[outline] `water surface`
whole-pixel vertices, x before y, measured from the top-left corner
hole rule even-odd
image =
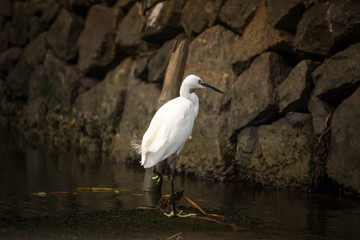
[[[144,171],[140,166],[128,165],[112,162],[105,158],[67,151],[59,153],[56,149],[46,146],[35,148],[28,146],[5,134],[1,134],[0,141],[1,158],[0,163],[0,217],[18,216],[33,217],[52,215],[62,215],[110,209],[129,209],[141,206],[152,206],[154,202],[153,196],[142,193],[142,182]],[[357,239],[360,234],[360,201],[354,199],[328,194],[304,193],[279,191],[275,191],[241,183],[223,183],[196,179],[195,177],[177,176],[175,186],[179,189],[184,189],[186,195],[204,208],[217,209],[221,211],[234,211],[239,215],[256,219],[261,229],[275,236],[280,233],[295,239]],[[75,190],[80,187],[87,187],[114,188],[120,190],[118,194],[111,192],[79,192]],[[164,183],[163,193],[170,193],[170,184]],[[47,196],[41,197],[32,194],[39,192],[45,192]]]

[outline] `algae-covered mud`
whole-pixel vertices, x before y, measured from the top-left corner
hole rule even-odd
[[[208,239],[233,239],[234,237],[243,235],[252,239],[258,237],[252,232],[243,228],[236,230],[231,226],[208,221],[203,219],[191,218],[168,218],[158,211],[150,210],[133,210],[117,210],[99,211],[90,213],[70,215],[59,217],[22,218],[18,217],[3,219],[0,222],[0,233],[1,239],[9,239],[24,238],[37,239],[41,238],[46,239],[50,237],[56,239],[167,239],[173,237],[173,239],[197,239],[202,236]],[[253,221],[249,219],[242,219],[232,216],[231,222],[251,226]]]

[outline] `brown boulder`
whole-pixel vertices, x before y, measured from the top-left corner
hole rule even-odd
[[[83,94],[77,101],[77,112],[83,115],[98,116],[100,120],[106,120],[115,121],[117,117],[119,119],[123,110],[125,101],[126,84],[128,77],[132,64],[132,60],[128,58],[124,60],[115,68],[106,75],[104,80],[99,83],[88,91]]]
[[[142,2],[143,6],[142,4],[144,10],[146,11],[151,8],[155,6],[158,3],[162,1],[163,0],[143,0]],[[130,0],[121,0],[124,1],[132,1]]]
[[[180,23],[181,10],[183,5],[183,0],[179,1],[180,0],[171,0],[169,1],[165,1],[157,3],[154,7],[147,11],[147,21],[145,27],[143,31],[143,38],[150,41],[156,41],[154,42],[169,40],[177,34],[182,30]]]
[[[29,42],[29,43],[25,48],[23,53],[23,57],[28,66],[32,69],[37,65],[38,65],[42,63],[46,53],[47,49],[47,32],[43,32],[37,37],[33,40]]]
[[[48,51],[45,57],[43,65],[39,65],[35,68],[30,77],[29,97],[29,101],[39,98],[43,100],[48,109],[52,111],[57,110],[64,111],[69,110],[71,105],[75,100],[78,94],[78,90],[80,85],[81,74],[77,67],[68,65],[67,63],[55,57],[51,51]]]
[[[157,102],[161,92],[161,86],[154,83],[147,83],[133,77],[133,69],[131,69],[127,81],[127,86],[124,110],[122,114],[117,133],[113,138],[110,147],[111,159],[124,162],[130,159],[138,159],[130,145],[131,141],[136,134],[141,140],[152,118],[156,111]]]
[[[233,63],[235,67],[234,70],[238,75],[245,69],[246,69],[253,58],[267,50],[271,49],[278,50],[283,50],[288,48],[291,43],[293,38],[292,35],[284,31],[272,28],[267,19],[265,1],[262,1],[258,7],[255,15],[252,20],[245,29],[243,33],[242,37],[233,47],[233,51],[237,53]]]
[[[151,82],[163,82],[172,51],[175,42],[184,39],[185,35],[181,34],[180,35],[173,39],[165,42],[160,49],[158,49],[156,53],[150,58],[148,66],[148,73],[147,80]]]
[[[266,186],[278,188],[303,189],[309,189],[312,183],[312,171],[311,167],[313,146],[315,138],[312,129],[311,115],[309,114],[291,112],[281,119],[269,125],[262,125],[259,127],[244,128],[238,136],[235,160],[241,174],[240,178],[254,181]]]
[[[9,17],[11,14],[11,1],[9,0],[0,0],[0,15],[3,15]]]
[[[8,49],[10,36],[11,30],[11,23],[9,22],[7,22],[3,24],[1,21],[1,16],[0,19],[0,55]]]
[[[340,52],[328,59],[314,71],[312,75],[315,82],[314,94],[321,99],[326,102],[335,106],[341,103],[342,100],[350,96],[360,84],[360,43],[357,43]]]
[[[41,22],[41,18],[38,16],[31,16],[29,20],[29,37],[30,41],[35,38],[44,30]]]
[[[192,33],[198,34],[205,30],[205,29],[214,25],[217,17],[220,10],[221,4],[222,1],[218,0],[213,0],[209,1],[203,0],[187,0],[182,10],[181,15],[181,24],[188,36],[194,35]]]
[[[7,50],[3,53],[0,56],[0,78],[1,78],[5,79],[8,74],[14,66],[18,60],[21,55],[23,51],[23,49],[16,47],[14,47]]]
[[[10,39],[12,44],[16,46],[22,47],[23,46],[27,43],[28,39],[29,28],[30,8],[30,2],[27,1],[25,2],[14,1],[12,5],[12,22],[11,37]]]
[[[358,88],[351,96],[342,102],[334,112],[331,123],[331,136],[330,155],[328,159],[327,170],[329,177],[335,180],[335,181],[356,192],[360,192],[360,138],[359,134],[360,124],[360,88]]]
[[[117,44],[120,49],[130,54],[134,54],[143,51],[145,47],[145,43],[141,40],[141,36],[142,32],[145,22],[145,18],[142,10],[141,3],[136,2],[125,17],[119,24],[116,33],[115,43]]]
[[[221,9],[219,15],[220,21],[241,35],[242,35],[244,28],[247,26],[254,16],[258,6],[262,0],[249,1],[245,0],[227,0]]]
[[[341,0],[332,0],[316,4],[304,13],[298,25],[295,38],[294,39],[294,46],[299,50],[310,53],[322,55],[327,55],[339,49],[343,49],[350,44],[357,42],[360,37],[360,2],[356,0],[343,1]]]
[[[232,129],[240,129],[250,124],[260,124],[268,121],[277,116],[278,109],[275,97],[273,93],[276,87],[282,83],[290,72],[291,68],[282,56],[273,52],[267,52],[262,54],[254,60],[250,67],[239,76],[234,83],[234,87],[232,95],[231,116],[231,122]]]
[[[60,8],[58,1],[54,0],[48,0],[48,3],[45,8],[41,15],[41,22],[42,26],[44,29],[48,29],[49,25],[56,17],[59,12]]]
[[[267,0],[267,16],[270,24],[275,28],[280,29],[291,32],[296,32],[297,25],[303,13],[305,12],[306,8],[304,0]]]
[[[192,135],[192,139],[187,142],[179,158],[178,170],[203,176],[221,179],[225,176],[222,170],[226,164],[226,159],[223,158],[222,152],[227,142],[228,133],[226,127],[226,110],[229,104],[231,95],[232,84],[236,76],[232,71],[231,67],[231,63],[234,56],[233,45],[239,40],[239,36],[220,25],[216,25],[206,30],[195,38],[189,45],[189,52],[184,76],[191,74],[195,74],[200,77],[206,82],[224,91],[227,94],[221,95],[211,90],[205,89],[196,91],[200,101],[199,113],[195,123]]]
[[[112,9],[102,5],[93,5],[90,9],[86,17],[84,29],[80,36],[78,42],[79,50],[78,67],[88,75],[93,75],[102,77],[104,75],[115,58],[116,53],[116,49],[113,32],[115,31],[116,26],[116,22],[118,18],[115,11]],[[124,14],[121,11],[120,14]]]
[[[170,58],[172,51],[173,46],[176,40],[170,40],[165,42],[162,46],[149,60],[149,62],[147,68],[148,69],[147,80],[150,82],[163,82],[164,78],[165,78],[165,74]]]
[[[29,127],[42,127],[45,121],[46,113],[46,106],[41,98],[37,98],[32,100],[28,102],[24,108],[24,115],[23,117]]]
[[[311,77],[311,73],[315,67],[314,63],[310,60],[303,60],[294,67],[286,78],[275,90],[276,95],[279,107],[280,113],[292,111],[299,111],[303,112],[307,110],[307,104],[313,87],[313,83]]]
[[[148,51],[150,52],[145,52],[138,55],[135,60],[134,63],[134,77],[140,79],[147,80],[148,78],[148,64],[150,60],[150,59],[154,54],[156,52],[152,51]]]
[[[24,59],[20,59],[11,70],[8,75],[6,81],[8,87],[10,91],[12,96],[18,98],[26,98],[28,94],[29,77],[31,73],[31,69],[29,67],[26,63]]]
[[[83,27],[83,19],[75,14],[70,12],[67,10],[63,9],[59,14],[54,22],[51,26],[48,32],[47,38],[50,46],[53,50],[56,55],[63,60],[68,61],[73,59],[77,56],[78,50],[77,44],[76,44]]]
[[[323,101],[321,100],[313,94],[312,94],[309,100],[308,106],[308,110],[309,110],[312,116],[313,125],[314,129],[314,133],[319,135],[322,134],[325,128],[325,123],[326,119],[330,112],[331,112],[335,109]]]

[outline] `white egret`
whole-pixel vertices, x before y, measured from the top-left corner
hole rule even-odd
[[[166,159],[170,156],[175,153],[174,161],[171,174],[172,176],[171,182],[172,192],[172,196],[174,196],[174,177],[177,160],[180,152],[183,148],[185,143],[192,133],[194,122],[198,114],[199,106],[199,100],[197,96],[194,92],[190,92],[191,89],[209,88],[215,91],[223,94],[223,92],[218,89],[207,84],[200,78],[194,75],[188,75],[183,81],[180,90],[180,96],[169,101],[159,108],[151,121],[149,126],[143,137],[141,145],[133,142],[133,146],[138,153],[141,154],[141,164],[146,168],[154,167],[159,162]],[[172,200],[172,211],[169,216],[176,215],[175,204]],[[154,172],[158,174],[154,168]]]

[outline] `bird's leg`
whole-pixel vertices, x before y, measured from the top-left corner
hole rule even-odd
[[[161,180],[162,179],[167,180],[165,181],[169,181],[167,176],[165,174],[165,176],[161,173],[157,171],[155,166],[154,165],[153,172],[153,173],[157,175],[151,178],[155,180],[156,178],[157,180],[156,184],[157,183],[158,184]]]
[[[187,217],[196,216],[196,214],[194,213],[186,214],[182,214],[182,210],[178,213],[176,213],[175,197],[174,180],[176,165],[176,164],[178,157],[178,152],[175,156],[173,166],[171,173],[172,176],[171,181],[171,185],[172,191],[171,198],[172,210],[170,214],[164,213],[166,216],[170,217],[174,216],[181,217]]]
[[[173,165],[171,173],[171,185],[172,191],[171,198],[172,204],[171,202],[172,206],[172,210],[170,214],[164,214],[169,217],[174,216],[176,216],[175,198],[174,184],[174,180],[176,165],[177,160],[178,156],[178,152],[177,154],[176,152]]]
[[[175,173],[177,158],[178,160],[178,155],[176,152],[175,156],[173,166],[171,173],[171,178],[172,176],[171,180],[172,194],[172,205],[174,213],[176,213],[175,204],[175,197],[174,180]]]

